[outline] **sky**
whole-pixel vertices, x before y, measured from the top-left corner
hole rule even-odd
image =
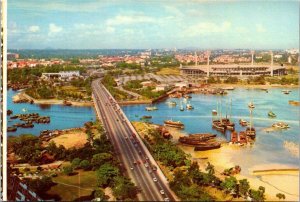
[[[253,49],[282,49],[295,48],[299,46],[299,1],[270,1],[204,0],[142,0],[138,1],[126,0],[8,0],[7,26],[8,30],[8,49],[43,49],[47,48],[62,49],[133,49],[140,48],[144,49],[169,48],[232,49],[240,48]]]

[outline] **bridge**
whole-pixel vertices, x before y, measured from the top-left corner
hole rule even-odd
[[[137,187],[141,190],[137,196],[140,201],[173,201],[178,200],[175,195],[170,189],[166,178],[160,169],[156,162],[130,122],[118,104],[105,87],[101,84],[101,80],[100,79],[93,81],[92,86],[94,103],[97,115],[103,124],[109,139],[110,139],[115,149],[117,156],[120,160],[127,176],[130,177]]]

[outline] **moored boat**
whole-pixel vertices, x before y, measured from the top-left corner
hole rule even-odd
[[[173,127],[178,128],[184,128],[184,124],[180,121],[165,120],[164,122],[165,126]]]
[[[274,112],[270,111],[269,110],[268,115],[269,117],[274,118],[276,117],[276,114]]]
[[[290,105],[296,106],[300,106],[300,102],[298,101],[290,100],[288,101]]]
[[[248,126],[249,124],[246,120],[240,119],[239,122],[240,125],[243,126]]]
[[[185,144],[194,145],[198,145],[202,143],[215,138],[216,136],[216,134],[206,133],[197,133],[195,134],[190,134],[189,136],[185,136],[179,137],[178,141],[181,143]]]
[[[64,100],[63,103],[64,106],[71,106],[72,104],[70,101]]]
[[[219,120],[213,120],[212,125],[213,128],[219,131],[224,133],[226,129],[226,126]]]
[[[141,120],[146,119],[151,119],[152,117],[153,116],[145,115],[140,118]]]
[[[245,135],[251,138],[251,139],[255,139],[256,137],[256,131],[254,127],[247,127],[245,133],[247,134]]]
[[[158,108],[154,106],[155,107],[148,107],[144,108],[147,110],[145,111],[151,111],[158,110]]]
[[[197,145],[194,149],[194,151],[204,151],[208,150],[217,149],[221,147],[221,143],[215,142],[209,143],[211,142],[206,142],[208,143],[203,143],[199,145]]]
[[[252,109],[256,107],[254,105],[253,102],[250,102],[248,105],[249,108]]]
[[[167,105],[172,106],[176,106],[177,104],[175,101],[171,101],[167,103],[169,104]]]
[[[212,115],[217,116],[215,115],[219,115],[218,114],[217,110],[212,110]]]
[[[195,108],[189,103],[187,103],[186,108],[189,110],[191,110]]]
[[[283,90],[281,91],[285,94],[288,94],[292,91],[288,90]]]
[[[7,132],[13,132],[17,131],[17,128],[15,127],[7,127]]]
[[[286,123],[282,122],[278,122],[273,124],[272,123],[272,127],[280,129],[286,129],[291,127]]]

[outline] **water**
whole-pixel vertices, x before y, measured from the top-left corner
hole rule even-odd
[[[231,133],[224,135],[211,128],[211,121],[212,117],[211,113],[212,109],[217,109],[217,101],[222,101],[222,116],[226,116],[226,102],[229,107],[232,98],[232,119],[235,123],[237,131],[245,130],[238,123],[239,119],[245,119],[249,121],[249,115],[248,102],[253,101],[255,108],[253,112],[253,122],[257,132],[256,139],[253,147],[249,148],[244,148],[243,151],[237,151],[237,155],[232,157],[233,160],[242,161],[249,167],[254,164],[275,163],[281,163],[294,165],[298,165],[298,158],[291,155],[283,146],[283,141],[291,141],[299,144],[299,108],[288,104],[288,100],[299,100],[299,94],[298,89],[293,89],[289,95],[286,95],[281,92],[282,88],[271,88],[268,93],[258,89],[253,89],[247,90],[243,88],[238,88],[233,91],[229,91],[227,96],[193,94],[190,103],[194,106],[194,110],[179,111],[181,99],[170,98],[156,105],[158,109],[157,111],[145,111],[146,105],[124,106],[123,109],[125,113],[131,121],[138,121],[144,115],[151,115],[153,124],[163,124],[163,120],[170,119],[175,121],[179,120],[185,124],[185,129],[181,132],[188,133],[200,133],[209,132],[217,134],[220,137],[229,140]],[[289,124],[291,128],[287,130],[277,131],[267,133],[263,129],[270,127],[274,122],[283,121]],[[271,109],[278,117],[269,119],[267,114]],[[171,107],[166,103],[170,101],[178,102],[176,107]],[[230,109],[228,109],[228,117],[230,113]]]
[[[34,128],[18,128],[16,132],[8,132],[8,135],[14,135],[12,136],[23,134],[28,134],[39,135],[42,130],[68,129],[69,128],[82,127],[85,122],[91,121],[95,121],[96,117],[95,113],[92,107],[77,107],[73,106],[51,105],[45,105],[43,106],[35,104],[21,103],[17,104],[13,103],[12,98],[17,92],[8,89],[7,98],[7,109],[13,110],[13,115],[25,113],[38,113],[42,116],[50,116],[51,122],[48,124],[38,124],[34,123]],[[7,125],[10,126],[18,122],[22,122],[18,119],[13,120],[8,117]],[[28,110],[25,112],[21,111],[24,109]]]

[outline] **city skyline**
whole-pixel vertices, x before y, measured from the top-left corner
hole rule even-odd
[[[8,3],[8,49],[42,49],[46,48],[61,49],[135,49],[176,48],[180,49],[190,47],[202,49],[285,49],[297,47],[299,43],[299,3],[295,1],[284,2],[238,1],[196,1],[186,2],[178,0],[174,2],[166,1],[145,1],[141,2],[125,1],[105,1],[100,3],[95,1],[78,1],[75,6],[71,1],[57,2],[50,2],[22,1],[16,0]]]

